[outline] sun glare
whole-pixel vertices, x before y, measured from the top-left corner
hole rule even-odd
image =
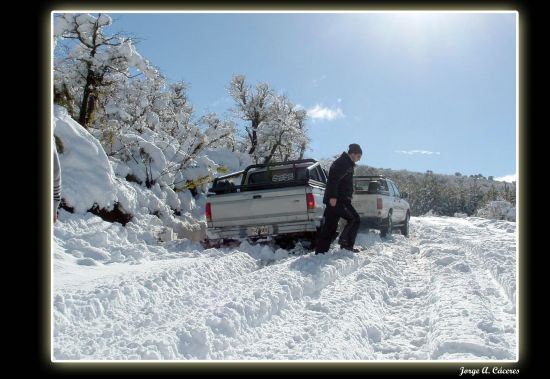
[[[392,56],[398,56],[404,59],[415,61],[420,64],[429,61],[434,53],[458,56],[468,47],[466,43],[473,33],[480,33],[478,18],[472,13],[432,12],[410,11],[412,12],[394,12],[378,15],[375,22],[364,21],[369,43],[378,46],[381,52],[385,52]]]

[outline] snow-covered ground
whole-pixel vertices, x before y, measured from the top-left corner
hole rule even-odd
[[[386,240],[380,238],[378,232],[361,231],[356,242],[362,252],[356,254],[334,248],[325,255],[316,256],[299,248],[289,251],[244,242],[240,247],[202,250],[200,244],[186,239],[158,243],[144,231],[146,227],[128,223],[127,228],[106,222],[88,213],[84,217],[61,211],[53,235],[52,354],[54,360],[407,360],[517,360],[516,280],[516,226],[514,222],[476,218],[422,217],[412,218],[410,239],[397,234]]]

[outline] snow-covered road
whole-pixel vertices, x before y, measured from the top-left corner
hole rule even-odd
[[[57,360],[199,359],[222,360],[515,360],[517,347],[516,308],[516,223],[474,218],[420,217],[411,219],[411,235],[409,239],[397,234],[386,240],[380,238],[378,232],[360,233],[356,242],[362,251],[356,254],[334,248],[326,255],[316,256],[310,252],[275,250],[268,246],[243,244],[237,248],[200,250],[200,245],[185,241],[174,241],[158,246],[142,244],[141,248],[120,233],[122,229],[92,216],[87,221],[73,219],[65,213],[56,226],[54,237],[53,283],[53,357]],[[140,249],[139,259],[119,258],[136,256],[135,249]]]

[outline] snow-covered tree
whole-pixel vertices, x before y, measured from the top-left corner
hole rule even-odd
[[[479,180],[480,180],[478,176],[474,176],[470,182],[468,194],[469,195],[467,205],[467,215],[473,215],[479,207],[483,205],[483,192],[482,192]]]
[[[223,122],[214,114],[205,115],[197,122],[193,121],[193,107],[187,102],[185,82],[168,85],[158,78],[154,80],[146,79],[136,79],[120,84],[107,103],[97,132],[109,155],[118,158],[128,166],[126,176],[149,187],[159,181],[167,185],[193,180],[184,173],[187,169],[197,164],[197,160],[205,149],[221,147],[226,148],[233,144],[234,125],[230,122]]]
[[[209,148],[217,148],[226,149],[230,151],[235,151],[237,146],[236,135],[236,126],[234,122],[226,120],[222,121],[216,113],[209,113],[199,120],[200,124],[204,126],[208,139],[207,144]]]
[[[515,206],[516,202],[516,197],[515,186],[516,182],[515,181],[510,184],[505,182],[504,184],[504,188],[502,190],[502,196],[504,200],[509,202]]]
[[[490,188],[483,196],[483,203],[486,204],[493,201],[502,200],[499,193],[494,184],[492,184]]]
[[[186,95],[187,86],[184,82],[167,83],[163,76],[145,59],[136,51],[132,38],[118,34],[108,36],[104,29],[113,22],[107,15],[73,14],[63,14],[55,18],[56,58],[54,64],[55,76],[54,91],[56,101],[68,108],[71,114],[99,140],[116,168],[117,175],[151,188],[156,184],[170,188],[182,183],[186,185],[200,178],[208,177],[216,168],[216,164],[202,154],[206,149],[219,148],[235,149],[234,124],[228,121],[221,121],[215,114],[207,115],[196,121]],[[137,75],[138,71],[146,75]]]
[[[244,140],[239,146],[250,154],[256,162],[266,163],[272,160],[279,160],[298,159],[303,157],[309,143],[305,122],[306,118],[306,111],[298,108],[284,95],[276,95],[274,90],[266,83],[258,84],[254,89],[245,83],[245,75],[235,75],[230,83],[229,92],[236,104],[233,111],[237,118],[250,123],[245,126],[246,135]]]
[[[283,95],[274,97],[269,120],[264,122],[259,132],[259,142],[258,155],[263,157],[263,163],[267,163],[273,160],[284,161],[291,159],[298,159],[302,158],[309,141],[305,128],[306,111],[302,109],[298,109]]]
[[[413,192],[411,198],[416,210],[419,214],[423,214],[432,210],[438,214],[442,214],[443,210],[441,199],[442,198],[443,188],[442,184],[430,169],[428,170],[419,184],[419,187],[417,191]]]
[[[67,106],[73,117],[77,119],[80,124],[87,128],[93,123],[96,109],[101,96],[109,97],[110,89],[119,81],[132,76],[131,69],[137,70],[151,78],[158,76],[158,71],[136,51],[132,38],[118,34],[110,35],[106,34],[104,29],[112,24],[112,20],[108,15],[100,14],[96,16],[89,14],[66,13],[55,17],[54,23],[54,37],[56,41],[56,47],[54,69],[54,96],[56,103]]]
[[[232,78],[229,89],[229,93],[236,103],[236,107],[233,110],[237,117],[251,123],[245,127],[249,139],[248,148],[248,154],[254,155],[258,145],[258,130],[263,122],[268,121],[271,116],[271,106],[273,99],[273,92],[267,83],[259,83],[254,90],[244,82],[246,79],[244,75],[237,75]]]

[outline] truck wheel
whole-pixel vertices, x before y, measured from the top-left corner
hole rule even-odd
[[[283,237],[278,237],[274,239],[275,244],[281,248],[285,250],[289,250],[293,248],[294,248],[295,244],[296,241],[292,238],[287,236],[281,236]]]
[[[406,217],[405,222],[401,229],[401,233],[406,237],[409,237],[409,223],[410,215],[407,211],[407,213]]]
[[[392,215],[391,210],[388,215],[388,217],[385,221],[386,226],[382,228],[381,227],[380,233],[381,237],[386,237],[391,235],[393,230]]]
[[[220,248],[222,244],[222,240],[220,239],[206,239],[202,241],[201,240],[201,244],[205,249],[214,248]]]

